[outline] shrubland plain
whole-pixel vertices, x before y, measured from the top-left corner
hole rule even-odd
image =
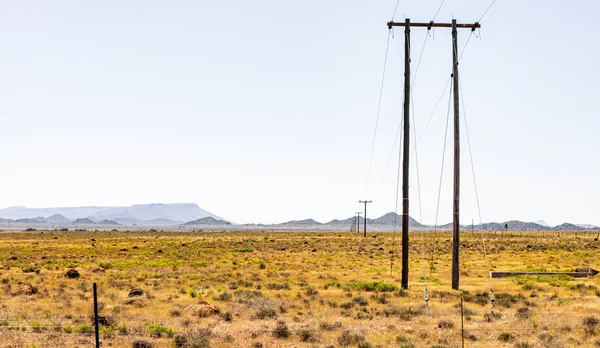
[[[461,291],[451,291],[451,236],[449,232],[410,233],[410,286],[408,290],[400,290],[400,233],[369,233],[365,239],[362,234],[345,232],[47,232],[0,232],[0,347],[89,347],[94,345],[92,284],[97,282],[102,346],[131,347],[460,347],[463,334],[466,347],[600,347],[600,276],[576,279],[563,275],[523,276],[491,280],[496,302],[494,310],[489,299],[490,285],[480,232],[464,232],[461,237]],[[571,271],[578,267],[600,268],[600,243],[595,232],[516,232],[512,234],[485,232],[489,268],[496,271]],[[425,283],[429,289],[428,309],[424,298]]]

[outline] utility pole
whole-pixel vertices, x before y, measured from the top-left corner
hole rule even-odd
[[[452,289],[459,289],[459,256],[460,234],[459,204],[460,200],[460,148],[459,117],[459,91],[458,68],[457,28],[471,29],[473,31],[482,26],[477,22],[470,24],[458,24],[453,18],[452,23],[436,23],[432,21],[428,23],[411,23],[408,18],[404,22],[397,22],[391,21],[387,23],[389,29],[395,26],[405,26],[405,103],[405,134],[408,134],[408,123],[406,119],[408,118],[408,104],[406,97],[410,98],[410,81],[407,86],[406,80],[410,72],[410,57],[406,58],[409,54],[410,42],[410,27],[425,27],[429,30],[435,27],[448,28],[452,28],[453,71],[452,70],[453,84],[454,108],[454,178],[453,201],[453,234],[452,257]],[[408,170],[406,170],[403,180],[403,247],[402,259],[403,266],[402,285],[403,289],[408,281],[408,267],[406,267],[406,284],[405,283],[405,275],[404,265],[408,265],[408,248],[404,246],[405,238],[404,233],[404,219],[407,219],[406,225],[408,225],[408,198],[404,191],[408,192],[408,184],[404,184],[408,179]],[[409,137],[405,136],[405,153],[408,149],[407,140]],[[408,242],[408,231],[405,239]]]
[[[453,207],[453,233],[452,256],[452,289],[459,290],[459,259],[460,225],[459,217],[460,181],[460,132],[459,123],[459,90],[458,67],[457,24],[455,18],[452,21],[452,36],[453,58],[453,87],[454,109],[454,181],[453,198],[454,202]]]
[[[360,214],[361,216],[362,212],[356,212],[357,215],[356,220],[356,232],[360,233]]]
[[[366,200],[364,201],[359,201],[359,203],[364,203],[364,232],[363,237],[367,238],[366,237],[366,233],[367,219],[367,205],[368,203],[372,203],[372,201],[368,201]]]
[[[403,113],[404,117],[404,127],[403,162],[403,180],[402,189],[403,199],[402,228],[402,266],[401,287],[408,290],[408,284],[409,264],[408,260],[409,256],[409,160],[410,130],[409,126],[410,112],[410,18],[405,20],[405,62],[404,85],[404,109]]]

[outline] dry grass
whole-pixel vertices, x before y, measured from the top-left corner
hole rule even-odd
[[[83,346],[92,344],[92,283],[98,283],[103,345],[130,348],[135,340],[151,342],[154,347],[254,347],[313,346],[388,347],[454,347],[460,343],[460,295],[465,299],[465,337],[468,346],[496,347],[600,347],[600,277],[582,279],[543,276],[493,279],[497,309],[492,313],[487,291],[489,287],[480,236],[466,233],[461,242],[462,293],[450,290],[450,233],[427,234],[428,255],[435,244],[434,268],[426,271],[430,298],[428,312],[425,307],[420,234],[411,234],[410,290],[399,291],[399,259],[395,259],[390,275],[390,255],[399,255],[398,239],[390,233],[375,233],[365,239],[354,233],[309,233],[241,232],[237,233],[75,232],[30,232],[26,233],[0,233],[0,334],[3,346]],[[580,266],[600,267],[600,245],[591,234],[565,234],[561,237],[521,232],[513,236],[487,234],[489,258],[493,270],[571,270]],[[80,276],[73,279],[65,276],[70,269],[76,269]]]

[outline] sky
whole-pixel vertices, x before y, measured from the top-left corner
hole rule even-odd
[[[311,217],[321,222],[350,216],[364,208],[357,201],[369,198],[368,217],[376,217],[395,210],[398,156],[394,140],[402,115],[404,41],[401,27],[394,30],[390,43],[372,164],[369,169],[388,32],[386,22],[392,19],[397,0],[258,1],[39,1],[3,1],[0,11],[0,207],[116,206],[146,203],[190,202],[231,221],[272,223]],[[598,208],[600,157],[600,119],[597,104],[600,76],[600,30],[594,19],[600,8],[598,1],[498,0],[481,21],[482,28],[472,36],[468,29],[459,31],[459,49],[469,40],[459,64],[462,96],[469,129],[482,221],[543,220],[554,225],[566,222],[600,224]],[[451,71],[451,30],[438,28],[426,39],[426,28],[412,28],[413,107],[416,136],[423,134],[411,163],[410,186],[411,216],[426,223],[448,223],[452,216],[452,127],[450,123],[439,205],[438,195],[449,94],[442,92]],[[461,223],[479,222],[464,119],[461,114]],[[435,21],[473,22],[480,18],[491,1],[445,0]],[[399,1],[395,21],[430,22],[441,1]],[[418,73],[413,75],[423,47]],[[443,102],[432,112],[440,95]]]

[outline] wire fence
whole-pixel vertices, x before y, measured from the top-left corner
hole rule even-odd
[[[419,307],[410,311],[406,317],[394,313],[388,314],[380,313],[385,319],[385,325],[368,319],[346,322],[346,327],[339,322],[326,325],[321,322],[284,323],[285,336],[314,337],[325,335],[335,335],[337,340],[352,339],[364,340],[366,335],[397,335],[395,339],[399,341],[414,340],[436,340],[444,346],[488,346],[504,342],[512,341],[525,335],[524,339],[555,340],[566,335],[576,336],[583,340],[592,340],[600,330],[600,309],[589,308],[579,311],[564,311],[556,312],[552,309],[536,308],[535,314],[530,313],[528,307],[521,307],[516,314],[507,313],[512,304],[496,310],[471,302],[463,303],[463,296],[448,298],[433,298],[431,302],[436,303],[430,308]],[[120,338],[135,339],[153,339],[166,338],[173,340],[174,333],[154,333],[139,326],[122,330],[107,323],[106,318],[100,315],[101,310],[98,306],[97,291],[93,291],[92,305],[94,312],[89,321],[79,321],[72,326],[57,324],[55,319],[47,317],[35,318],[18,315],[0,317],[0,337],[6,338],[10,336],[31,339],[42,337],[47,340],[70,342],[77,339],[84,339],[80,343],[92,345],[91,339],[96,337],[96,347],[101,346],[101,340],[109,341]],[[195,335],[204,336],[208,339],[234,340],[232,335],[258,338],[270,335],[281,335],[281,323],[260,321],[250,324],[234,323],[219,321],[208,325],[206,329],[198,330],[196,326],[186,330],[185,335]],[[560,297],[562,301],[577,300],[589,305],[600,300],[598,296],[581,296],[579,297]],[[551,302],[558,299],[551,297],[539,298]],[[484,320],[479,319],[482,313]]]

